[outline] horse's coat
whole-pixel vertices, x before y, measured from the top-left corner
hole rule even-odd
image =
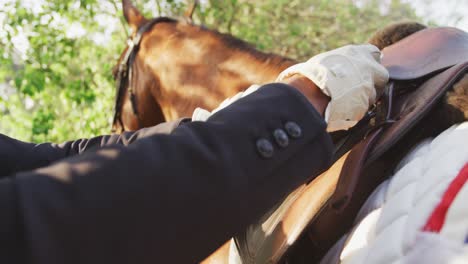
[[[113,131],[133,130],[167,121],[190,116],[196,107],[201,107],[210,111],[226,98],[234,95],[244,90],[252,84],[262,84],[274,81],[279,73],[297,62],[291,59],[274,54],[259,51],[247,43],[232,36],[192,24],[191,17],[197,1],[189,7],[182,21],[166,18],[156,18],[157,22],[146,32],[142,36],[141,42],[135,52],[134,62],[128,65],[132,70],[132,77],[131,90],[134,95],[134,107],[131,102],[127,84],[116,101],[116,118],[113,124]],[[369,42],[379,47],[389,45],[414,32],[424,27],[417,23],[400,23],[375,35]],[[123,10],[125,18],[133,32],[132,37],[143,27],[155,20],[148,20],[133,6],[130,0],[123,0]]]
[[[117,123],[112,124],[115,130],[132,130],[183,117],[190,116],[196,107],[200,107],[211,110],[226,98],[246,89],[252,84],[260,84],[272,82],[282,70],[296,63],[294,60],[277,55],[260,52],[248,44],[227,34],[224,34],[182,21],[159,18],[160,22],[154,24],[148,31],[143,34],[133,62],[127,67],[132,67],[132,80],[130,84],[135,95],[135,103],[138,116],[133,112],[128,92],[121,93],[121,105],[117,105],[116,111],[120,111],[123,128]],[[123,0],[124,16],[135,34],[139,29],[151,21],[143,17],[137,9],[127,0]]]

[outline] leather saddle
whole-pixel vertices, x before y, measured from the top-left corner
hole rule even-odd
[[[319,261],[329,248],[352,226],[355,216],[366,199],[377,186],[391,174],[394,153],[400,152],[402,138],[417,127],[418,122],[427,115],[441,100],[448,89],[468,72],[468,33],[454,28],[444,27],[426,29],[413,34],[383,50],[382,64],[387,68],[390,74],[390,81],[384,94],[374,109],[355,127],[340,142],[336,142],[335,161],[331,168],[308,183],[299,187],[256,224],[249,227],[245,232],[234,239],[237,250],[236,256],[244,263],[276,263],[281,262],[294,263],[294,252],[308,252],[308,256],[299,256],[302,260],[307,259],[309,263]]]

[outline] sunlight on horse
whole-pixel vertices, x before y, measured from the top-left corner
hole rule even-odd
[[[148,23],[153,23],[142,35],[139,45],[135,50],[134,58],[129,63],[131,84],[123,85],[120,89],[128,91],[130,86],[131,92],[119,91],[116,108],[117,112],[113,127],[116,131],[127,130],[132,130],[153,125],[162,122],[190,116],[196,107],[202,107],[210,111],[226,98],[246,89],[252,84],[261,84],[274,81],[281,71],[296,63],[294,60],[270,53],[263,53],[245,42],[228,35],[183,21],[166,18],[146,19],[141,14],[128,0],[123,0],[124,15],[133,31],[132,37]],[[134,93],[134,112],[130,98],[130,93]],[[122,55],[119,62],[123,59],[126,49]],[[113,72],[117,75],[117,69]]]
[[[280,72],[297,62],[293,60],[279,55],[259,51],[249,44],[232,36],[192,24],[190,20],[197,2],[192,3],[181,21],[164,17],[145,19],[129,0],[123,0],[123,10],[125,18],[132,30],[132,41],[140,32],[141,38],[132,50],[128,59],[124,58],[129,46],[125,49],[114,71],[114,76],[124,74],[117,96],[113,126],[113,131],[133,130],[184,117],[190,117],[196,107],[211,110],[219,105],[225,98],[230,97],[254,84],[262,84],[274,81]],[[416,23],[398,24],[375,36],[369,42],[381,48],[425,27]],[[126,66],[119,72],[118,67],[122,63]]]

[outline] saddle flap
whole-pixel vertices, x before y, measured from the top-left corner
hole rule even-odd
[[[380,139],[373,149],[367,160],[367,163],[371,163],[379,157],[400,139],[421,119],[427,114],[434,105],[456,81],[468,71],[468,59],[463,63],[455,66],[424,82],[420,87],[409,94],[403,96],[397,100],[393,106],[393,111],[394,115],[392,117],[396,122],[387,128],[382,135]]]
[[[458,29],[449,27],[442,27],[440,28],[429,28],[415,33],[392,45],[387,47],[382,50],[383,55],[382,62],[389,72],[391,79],[398,80],[410,80],[420,78],[441,70],[463,62],[468,61],[468,33]]]

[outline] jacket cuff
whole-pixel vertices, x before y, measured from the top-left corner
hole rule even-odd
[[[247,135],[239,135],[239,137],[244,137],[251,142],[250,149],[241,148],[246,146],[241,143],[236,151],[244,154],[238,156],[240,160],[237,164],[242,167],[245,164],[251,164],[253,160],[258,163],[258,166],[250,166],[243,168],[244,172],[248,170],[250,175],[257,175],[260,179],[267,175],[271,174],[281,166],[284,166],[285,162],[301,151],[302,148],[310,147],[309,143],[313,141],[318,137],[328,136],[326,132],[326,123],[322,117],[304,95],[292,86],[281,83],[274,83],[262,86],[257,92],[240,99],[235,103],[212,115],[206,122],[217,124],[221,124],[230,123],[230,126],[242,126],[243,130]],[[279,129],[285,131],[289,137],[289,144],[285,147],[278,145],[274,132]],[[268,158],[263,155],[259,145],[261,140],[269,142],[273,148],[273,154]],[[287,126],[292,123],[296,125],[300,131],[300,135],[295,137],[290,135]],[[252,105],[256,106],[255,111],[252,111]]]

